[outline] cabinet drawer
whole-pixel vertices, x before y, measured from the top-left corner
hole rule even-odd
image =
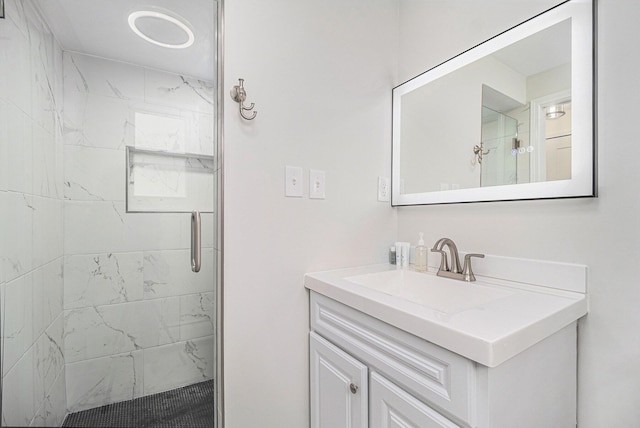
[[[335,344],[374,370],[390,379],[399,386],[444,414],[467,425],[474,426],[476,421],[475,384],[475,363],[465,358],[326,297],[311,291],[311,329]]]
[[[460,427],[388,380],[375,372],[371,372],[370,395],[371,428],[396,428],[409,427],[432,428],[460,428]]]

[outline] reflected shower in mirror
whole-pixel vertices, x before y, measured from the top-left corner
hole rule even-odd
[[[518,183],[518,176],[523,174],[518,168],[518,158],[520,142],[518,138],[518,124],[516,119],[505,114],[491,109],[482,105],[482,136],[480,146],[474,146],[474,150],[480,170],[480,187],[513,184]]]
[[[564,101],[571,91],[571,20],[565,20],[476,61],[415,91],[403,96],[401,168],[405,191],[409,193],[525,183],[547,180],[546,172],[536,171],[531,177],[531,161],[535,152],[547,153],[544,136],[545,115],[536,115],[537,124],[531,120],[531,105],[540,106],[544,109],[557,105],[557,100]],[[481,148],[482,161],[474,149],[479,144]],[[530,130],[536,127],[535,138],[531,138]],[[541,168],[540,162],[536,162],[536,168]],[[424,169],[432,172],[425,175]]]

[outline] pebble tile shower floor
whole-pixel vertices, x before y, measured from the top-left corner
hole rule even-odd
[[[180,428],[213,428],[214,408],[214,381],[210,380],[192,385],[148,396],[70,414],[66,418],[62,427],[104,428],[163,428],[167,427]]]

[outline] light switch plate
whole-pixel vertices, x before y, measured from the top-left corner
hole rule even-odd
[[[388,177],[378,177],[378,201],[385,202],[390,202],[390,181]]]
[[[309,199],[325,199],[325,171],[315,170],[310,170],[309,175]]]
[[[301,167],[285,166],[285,196],[290,197],[303,197],[303,171]]]

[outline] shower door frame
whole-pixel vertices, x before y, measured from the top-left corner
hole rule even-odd
[[[214,374],[215,378],[214,401],[214,428],[225,428],[224,405],[224,292],[224,178],[224,45],[224,6],[225,0],[217,0],[216,57],[217,90],[216,95],[217,102],[216,123],[216,151],[218,164],[216,201],[217,219],[216,223],[217,229],[216,239],[217,245],[216,257],[217,261],[216,266],[215,308],[216,312],[214,363],[215,367]]]

